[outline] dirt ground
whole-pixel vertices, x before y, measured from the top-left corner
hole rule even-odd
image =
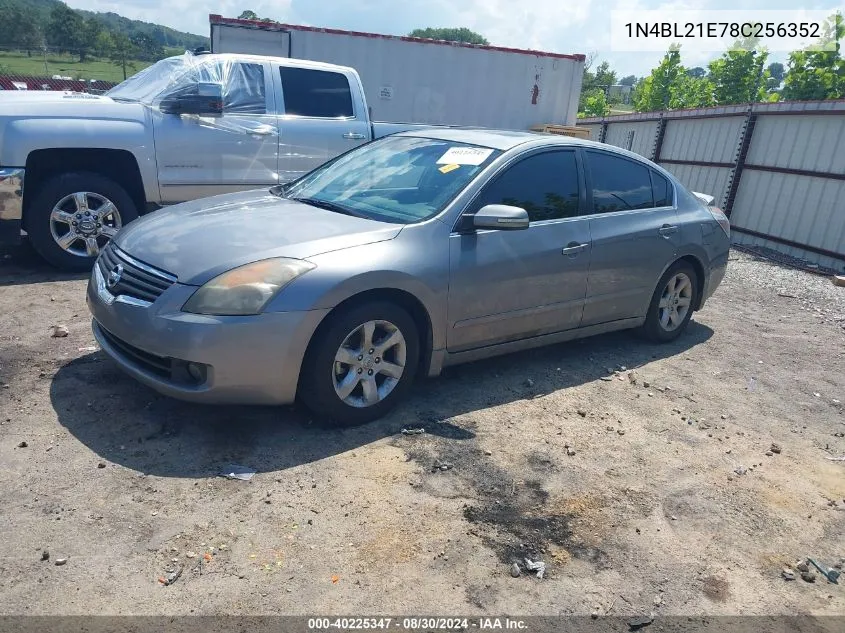
[[[0,614],[591,614],[845,614],[845,589],[817,576],[816,583],[781,578],[783,567],[809,555],[832,566],[845,555],[845,462],[826,459],[844,455],[845,290],[816,275],[795,272],[735,251],[724,283],[679,342],[659,347],[620,333],[450,369],[440,378],[419,383],[411,400],[385,420],[347,431],[323,428],[297,410],[203,407],[166,399],[125,376],[94,346],[84,295],[87,277],[56,274],[24,250],[0,261]],[[510,576],[511,563],[526,558],[547,563],[545,578]],[[249,482],[222,478],[219,471],[232,462],[258,471]],[[68,327],[65,338],[51,338],[50,325]],[[160,582],[177,569],[184,571],[169,587]],[[402,428],[425,428],[425,434],[403,435]]]

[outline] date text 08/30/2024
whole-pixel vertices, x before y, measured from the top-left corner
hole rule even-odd
[[[344,618],[309,618],[307,625],[309,631],[327,630],[338,631],[380,630],[435,631],[465,631],[471,628],[482,630],[527,630],[527,625],[523,619],[488,617],[478,618],[407,617],[403,618],[371,617],[346,617]]]

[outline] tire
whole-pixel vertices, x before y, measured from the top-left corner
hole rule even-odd
[[[138,217],[136,205],[124,188],[112,180],[94,173],[76,172],[56,176],[37,188],[27,207],[26,229],[33,247],[47,262],[60,269],[71,271],[90,271],[97,257],[87,238],[93,238],[97,253],[111,239],[107,232],[112,233]],[[79,236],[64,248],[59,244],[60,237]],[[97,211],[103,212],[113,207],[115,211],[111,211],[103,218],[98,216]],[[79,226],[72,226],[71,221],[77,221]]]
[[[661,278],[654,292],[641,332],[645,338],[655,342],[668,342],[674,340],[684,332],[691,318],[699,288],[698,276],[690,264],[680,261],[672,265]],[[671,281],[675,283],[674,292],[670,286]],[[675,319],[671,318],[674,313]]]
[[[411,387],[417,372],[420,356],[419,332],[413,318],[403,309],[392,303],[379,301],[353,307],[330,318],[329,322],[317,332],[306,354],[299,382],[299,396],[304,405],[324,422],[337,426],[355,426],[380,418],[393,408],[404,398]],[[391,327],[398,331],[402,341],[382,351],[384,356],[379,355],[379,343],[387,342],[394,332]],[[362,345],[367,323],[376,323],[370,335],[375,344],[371,347]],[[343,357],[351,362],[345,363],[337,360],[344,346]],[[367,397],[372,398],[374,393],[379,398],[367,404]],[[400,365],[403,369],[397,380],[396,371]],[[380,369],[390,367],[391,376]],[[343,396],[351,384],[351,390],[345,400]],[[366,384],[372,381],[376,389]],[[372,370],[372,379],[368,378]]]

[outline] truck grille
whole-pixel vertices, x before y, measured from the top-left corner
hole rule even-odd
[[[104,280],[109,281],[109,277],[120,265],[121,271],[118,282],[107,289],[115,296],[123,295],[146,301],[153,302],[166,290],[176,282],[177,278],[169,273],[162,271],[138,261],[124,253],[110,242],[103,250],[97,262]]]

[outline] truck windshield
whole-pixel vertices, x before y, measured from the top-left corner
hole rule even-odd
[[[398,136],[391,136],[380,139],[356,149],[315,170],[284,190],[285,197],[325,208],[333,207],[340,212],[386,222],[408,224],[419,222],[435,216],[485,167],[502,152],[494,149],[438,139]]]
[[[168,87],[174,84],[186,73],[195,68],[197,63],[194,56],[187,53],[184,55],[172,57],[161,60],[130,77],[107,92],[106,96],[119,100],[134,101],[149,104]]]

